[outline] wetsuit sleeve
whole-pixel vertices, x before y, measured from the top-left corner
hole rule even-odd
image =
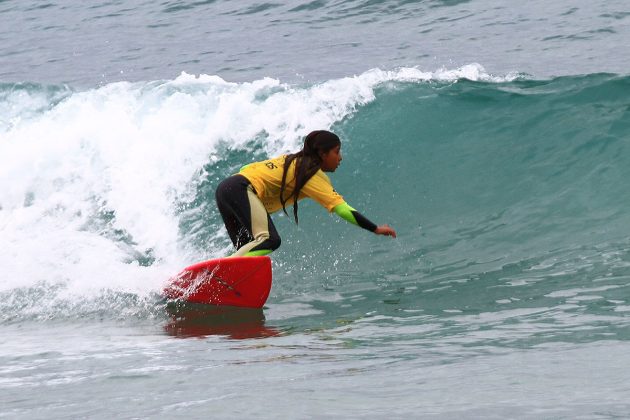
[[[345,220],[353,224],[370,231],[374,232],[378,226],[372,222],[360,213],[346,203],[345,202],[334,207],[333,210],[336,214]]]

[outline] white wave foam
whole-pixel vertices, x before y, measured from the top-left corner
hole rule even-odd
[[[375,87],[386,82],[455,81],[462,78],[474,80],[495,80],[477,64],[450,71],[424,72],[415,68],[402,68],[395,71],[370,70],[360,75],[326,82],[307,87],[291,86],[270,78],[244,83],[230,83],[217,76],[182,74],[173,81],[144,83],[115,83],[96,89],[71,94],[58,104],[39,104],[40,113],[33,115],[33,96],[11,96],[11,104],[1,103],[0,108],[11,106],[11,121],[0,128],[0,292],[47,282],[64,283],[68,291],[79,296],[92,296],[105,288],[142,294],[159,290],[167,277],[194,260],[215,255],[221,248],[199,251],[180,233],[177,203],[189,200],[195,193],[204,164],[222,159],[217,153],[220,144],[243,149],[254,140],[270,155],[298,148],[302,137],[314,129],[328,128],[375,98]],[[137,255],[151,255],[156,261],[148,268],[138,263]]]
[[[501,76],[493,75],[487,72],[484,67],[477,63],[473,63],[454,69],[448,69],[444,68],[431,72],[424,71],[416,67],[406,67],[391,71],[385,71],[378,69],[371,70],[358,77],[368,80],[375,84],[391,81],[398,82],[428,82],[432,81],[445,82],[454,82],[464,79],[474,81],[497,83],[502,83],[514,81],[522,75],[515,73],[511,73]]]

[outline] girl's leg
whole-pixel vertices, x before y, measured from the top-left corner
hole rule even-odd
[[[239,174],[222,181],[217,188],[216,195],[217,205],[221,214],[230,237],[237,251],[233,256],[248,256],[269,254],[280,246],[281,240],[269,215],[247,179]]]
[[[238,249],[234,256],[241,256],[245,255],[249,256],[269,254],[280,246],[281,240],[271,219],[264,206],[253,190],[250,185],[247,189],[247,195],[250,209],[251,231],[252,240]]]

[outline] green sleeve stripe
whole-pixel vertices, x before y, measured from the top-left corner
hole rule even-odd
[[[338,205],[333,208],[333,211],[342,218],[347,221],[351,223],[369,231],[373,232],[377,229],[377,225],[372,222],[360,213],[346,203],[341,203],[343,204]]]
[[[338,205],[333,208],[333,211],[340,217],[348,222],[358,226],[358,223],[353,213],[352,212],[356,210],[344,202],[344,203]]]
[[[353,213],[352,212],[356,210],[344,202],[344,203],[338,205],[333,208],[333,211],[340,217],[348,222],[358,226],[358,223]]]

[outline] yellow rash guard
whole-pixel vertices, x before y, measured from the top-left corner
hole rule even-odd
[[[273,213],[281,209],[280,193],[285,155],[275,158],[250,164],[242,168],[239,173],[249,180],[268,213]],[[334,190],[329,178],[322,170],[318,170],[301,189],[298,200],[308,197],[314,200],[331,212],[335,206],[344,203],[343,197]],[[295,161],[293,161],[287,172],[285,194],[290,195],[294,185]],[[293,199],[291,198],[287,201],[286,206],[293,205]]]
[[[253,163],[245,166],[240,170],[239,174],[245,177],[251,184],[256,194],[263,204],[268,213],[273,213],[281,209],[280,193],[285,155],[275,158]],[[342,196],[335,191],[327,175],[322,170],[318,170],[301,189],[298,200],[308,197],[316,201],[330,212],[334,212],[343,219],[353,224],[373,232],[378,227],[346,203]],[[285,194],[290,195],[294,184],[295,161],[293,161],[287,172]],[[294,203],[291,197],[287,202],[287,206]]]

